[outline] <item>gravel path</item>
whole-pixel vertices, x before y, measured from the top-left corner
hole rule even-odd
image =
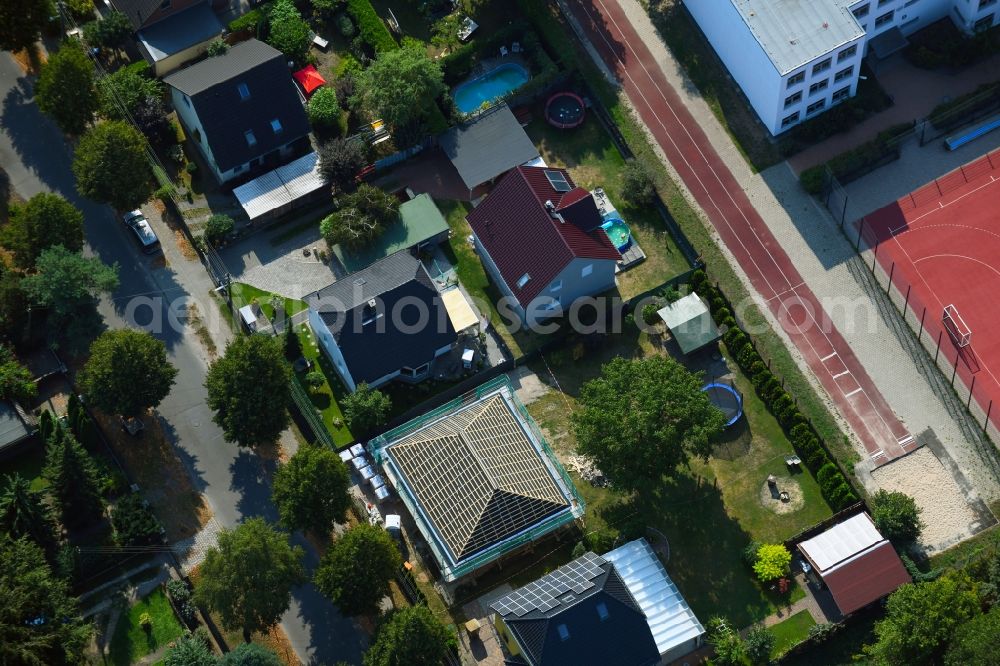
[[[975,435],[952,397],[932,387],[936,372],[925,367],[911,334],[902,328],[897,315],[871,286],[866,271],[828,213],[801,189],[788,164],[780,164],[759,174],[753,173],[721,126],[660,39],[644,10],[635,0],[617,0],[656,59],[667,78],[695,118],[779,242],[892,407],[915,436],[931,429],[981,498],[988,502],[1000,498],[1000,484],[994,465],[969,444]],[[946,544],[968,537],[973,514],[957,482],[929,450],[903,458],[902,472],[892,469],[899,461],[883,468],[870,486],[884,482],[932,505],[936,490],[924,490],[931,485],[946,487],[945,479],[951,478],[951,490],[941,495],[943,504],[959,506],[945,511],[927,510],[927,544]],[[893,183],[894,192],[924,176],[928,167],[900,165],[899,183]],[[880,187],[882,177],[898,167],[894,165],[873,174],[873,189]],[[789,347],[806,376],[816,385],[815,378],[793,348]],[[866,460],[858,466],[863,478],[872,465]],[[737,263],[733,265],[752,294],[753,290]],[[993,142],[979,147],[985,151]],[[861,455],[866,458],[855,437]]]

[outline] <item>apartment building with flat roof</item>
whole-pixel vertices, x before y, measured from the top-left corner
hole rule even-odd
[[[777,135],[856,95],[862,59],[871,48],[882,57],[906,45],[905,36],[947,15],[965,33],[987,29],[996,23],[1000,5],[999,0],[685,0],[686,7],[747,98],[751,106],[771,133]]]

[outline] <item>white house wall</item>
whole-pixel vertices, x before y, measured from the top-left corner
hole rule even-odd
[[[770,59],[756,39],[731,0],[686,0],[685,5],[712,46],[748,99],[751,106],[771,132],[775,133],[776,123],[781,123],[778,115],[779,101],[783,99],[780,88],[781,76]]]
[[[347,388],[353,393],[356,389],[356,385],[343,356],[336,341],[316,310],[309,308],[308,313],[309,324],[320,343],[321,347],[331,362]]]
[[[218,180],[223,180],[209,146],[205,132],[189,98],[176,88],[170,87],[171,97],[173,106],[176,111],[187,136],[187,140],[197,145],[199,150],[212,170],[214,177]]]

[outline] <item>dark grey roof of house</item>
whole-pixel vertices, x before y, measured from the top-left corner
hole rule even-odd
[[[283,55],[272,47],[254,38],[231,47],[226,54],[209,58],[164,78],[165,82],[190,97],[217,165],[221,171],[227,171],[238,165],[244,164],[308,134],[310,125]],[[238,86],[245,83],[250,96],[243,101]],[[271,120],[277,118],[282,128],[280,133],[273,132]],[[246,131],[252,131],[256,142],[253,147],[248,144]]]
[[[504,623],[521,648],[528,663],[534,666],[576,666],[582,664],[614,664],[618,666],[650,666],[658,662],[660,655],[643,613],[612,563],[593,553],[589,552],[539,579],[491,603],[490,608],[501,616]]]
[[[24,418],[14,403],[7,400],[0,400],[0,449],[10,446],[19,442],[30,436],[36,429]]]
[[[470,190],[481,184],[489,181],[515,167],[538,158],[539,153],[510,110],[505,104],[487,112],[472,121],[453,127],[440,136],[439,144],[455,167],[463,181]]]
[[[163,0],[112,0],[114,7],[128,17],[133,26],[137,29],[141,28],[145,24],[146,20],[156,12],[161,5]]]
[[[458,337],[448,317],[444,303],[422,263],[407,251],[400,251],[305,297],[306,304],[316,310],[335,338],[350,372],[356,382],[371,382],[403,367],[416,367],[432,359],[436,350],[454,343]],[[421,315],[420,308],[427,321],[420,327]],[[371,299],[376,301],[375,309],[369,306]]]
[[[200,3],[141,30],[137,36],[140,46],[154,62],[162,60],[169,56],[206,41],[221,34],[223,27],[208,4]]]

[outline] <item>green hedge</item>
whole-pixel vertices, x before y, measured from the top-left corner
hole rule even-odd
[[[373,49],[376,54],[394,50],[399,48],[398,44],[382,20],[378,15],[369,0],[347,0],[347,11],[358,27],[360,37]]]
[[[713,315],[717,320],[726,319],[728,328],[722,337],[731,357],[750,380],[755,391],[786,432],[793,447],[807,468],[814,473],[824,498],[834,511],[840,510],[857,501],[858,497],[843,474],[831,459],[816,432],[799,410],[794,398],[785,391],[780,380],[773,374],[761,357],[750,337],[737,325],[730,313],[731,309],[727,300],[718,288],[708,283],[707,278],[703,271],[699,270],[692,273],[691,286],[708,304]]]
[[[876,138],[838,155],[827,162],[804,170],[800,175],[800,182],[806,191],[814,195],[821,194],[826,185],[825,167],[828,167],[841,182],[847,182],[880,166],[888,158],[897,159],[899,155],[897,139],[913,129],[914,121],[893,126],[879,133]]]
[[[256,34],[260,25],[266,22],[266,14],[267,4],[253,9],[231,21],[228,25],[229,31],[233,33],[249,33]]]
[[[928,120],[938,128],[956,127],[962,124],[966,118],[976,114],[984,109],[997,106],[1000,98],[1000,81],[979,86],[974,91],[938,105],[928,114]]]

